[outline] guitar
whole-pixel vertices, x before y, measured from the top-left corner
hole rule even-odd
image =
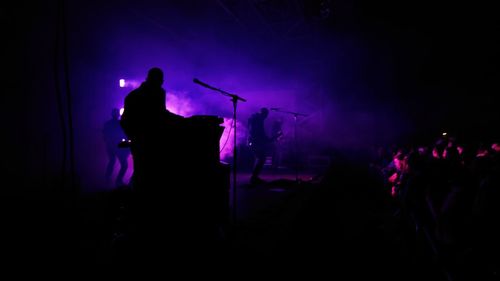
[[[264,148],[269,145],[280,139],[283,135],[283,132],[280,130],[270,138],[268,139],[259,138],[255,138],[250,136],[249,137],[247,141],[248,146],[252,148]]]

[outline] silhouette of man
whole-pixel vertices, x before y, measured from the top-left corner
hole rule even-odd
[[[134,166],[134,172],[131,183],[134,190],[135,235],[140,256],[157,256],[157,253],[180,253],[193,243],[189,238],[196,233],[203,233],[197,229],[204,225],[195,221],[200,220],[199,205],[187,207],[185,200],[180,200],[189,196],[197,197],[191,193],[194,187],[190,184],[196,179],[203,178],[198,174],[191,174],[191,167],[190,158],[185,156],[188,148],[185,144],[190,137],[186,126],[188,120],[167,110],[165,105],[166,99],[166,93],[162,86],[164,76],[162,70],[156,67],[150,69],[144,82],[136,89],[130,92],[125,98],[124,111],[121,120],[122,127],[129,138]],[[197,201],[204,202],[200,199],[192,199]]]
[[[121,120],[121,125],[127,135],[131,141],[131,150],[134,162],[134,167],[133,184],[138,186],[147,187],[156,184],[159,180],[163,180],[162,174],[166,172],[160,169],[165,167],[166,158],[176,159],[175,128],[179,126],[179,122],[183,117],[170,112],[166,108],[165,104],[166,100],[166,92],[162,87],[164,80],[163,72],[160,68],[154,67],[149,70],[146,79],[139,87],[128,94],[125,99],[124,111]],[[174,174],[172,169],[169,170]]]
[[[120,169],[115,180],[115,184],[117,187],[125,185],[123,178],[128,168],[128,158],[130,153],[128,148],[119,148],[118,145],[126,137],[120,125],[119,115],[119,109],[113,107],[111,114],[112,118],[110,120],[106,121],[103,127],[103,135],[106,146],[108,161],[105,174],[106,182],[109,185],[116,161],[118,158],[120,165]]]
[[[252,174],[250,180],[250,184],[256,184],[264,182],[259,176],[265,163],[266,154],[268,149],[268,146],[271,141],[271,139],[266,135],[264,123],[270,111],[266,108],[261,108],[259,112],[252,114],[248,121],[248,127],[249,131],[248,140],[248,144],[254,155],[255,159]]]

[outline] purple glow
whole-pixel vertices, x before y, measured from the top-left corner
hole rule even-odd
[[[170,112],[186,117],[190,116],[196,113],[195,107],[193,105],[191,100],[186,97],[186,92],[176,91],[168,91],[166,94],[166,107]]]
[[[226,160],[231,159],[233,155],[234,143],[234,132],[232,126],[234,122],[232,118],[224,118],[224,122],[223,125],[225,128],[220,140],[220,160]],[[241,122],[237,121],[237,146],[244,144],[246,133],[246,129]]]
[[[135,88],[139,87],[141,83],[137,80],[127,80],[125,84],[126,87]]]
[[[120,79],[119,82],[120,89],[121,88],[125,87],[125,79]]]
[[[127,160],[128,164],[128,169],[124,176],[123,180],[125,183],[129,183],[132,177],[134,169],[133,168],[133,159],[131,155],[130,155]],[[119,165],[115,165],[117,166],[113,174],[113,179],[114,177],[115,179],[119,169]]]

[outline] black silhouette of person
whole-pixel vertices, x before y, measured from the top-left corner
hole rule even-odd
[[[197,172],[192,173],[192,166],[198,163],[192,163],[192,157],[185,157],[191,154],[190,147],[186,144],[191,137],[188,129],[189,119],[170,112],[166,109],[166,93],[163,87],[164,76],[162,70],[156,67],[149,70],[145,81],[136,89],[130,92],[125,98],[124,111],[121,120],[122,127],[129,138],[134,166],[134,173],[131,181],[133,193],[133,232],[134,248],[138,251],[137,255],[143,257],[147,261],[152,258],[167,254],[174,256],[183,253],[188,253],[190,248],[195,247],[204,240],[199,237],[212,228],[207,227],[211,221],[206,218],[211,211],[205,208],[207,197],[198,196],[201,190],[211,190],[203,185],[204,177]],[[189,198],[193,202],[188,207],[184,198]]]
[[[165,167],[168,167],[168,159],[175,160],[180,152],[176,152],[176,128],[184,118],[168,111],[165,104],[166,100],[166,93],[162,86],[164,81],[163,71],[159,68],[153,67],[148,72],[146,79],[139,87],[128,94],[125,99],[124,111],[121,120],[121,125],[131,142],[131,148],[134,164],[134,173],[132,177],[132,183],[135,187],[148,188],[157,183],[166,180],[166,171]],[[175,164],[168,170],[170,175],[175,175]]]
[[[106,150],[108,158],[105,175],[107,185],[111,184],[111,180],[115,165],[117,158],[120,164],[120,169],[117,175],[115,181],[115,185],[118,187],[126,185],[123,180],[128,168],[128,159],[130,152],[128,148],[119,148],[118,145],[121,141],[125,139],[126,137],[120,125],[120,116],[119,109],[113,107],[111,114],[112,118],[104,123],[103,130],[102,132],[106,146]]]
[[[265,163],[266,158],[269,148],[269,144],[271,143],[272,139],[268,137],[265,131],[265,119],[268,117],[269,111],[267,108],[261,108],[259,112],[252,114],[248,121],[248,145],[253,153],[255,160],[252,173],[250,180],[250,184],[256,184],[264,182],[259,176]]]

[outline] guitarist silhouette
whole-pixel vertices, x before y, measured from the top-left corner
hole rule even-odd
[[[259,112],[252,114],[248,121],[248,127],[249,131],[248,138],[248,145],[254,154],[255,160],[251,177],[250,182],[252,185],[264,182],[259,176],[265,162],[266,155],[272,142],[281,136],[281,131],[279,132],[271,138],[267,136],[265,131],[264,122],[268,115],[270,111],[266,108],[261,108]]]

